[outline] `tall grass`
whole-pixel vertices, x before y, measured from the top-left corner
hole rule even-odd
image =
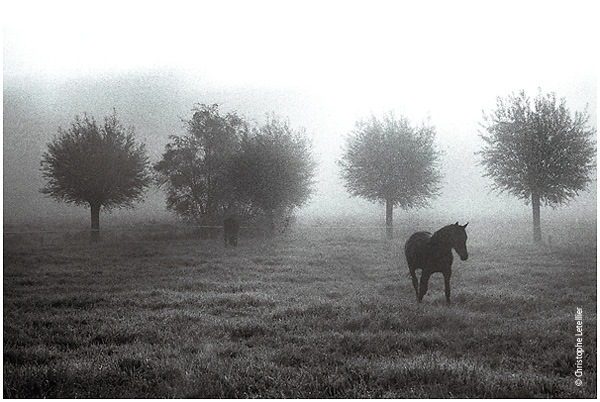
[[[181,238],[173,240],[152,237],[106,240],[99,244],[63,241],[51,244],[4,242],[4,396],[10,398],[132,398],[153,397],[236,398],[240,397],[287,398],[436,398],[453,397],[518,398],[541,397],[595,398],[596,392],[596,247],[577,247],[568,242],[550,247],[537,247],[513,241],[485,241],[470,232],[469,262],[454,261],[452,305],[445,305],[442,276],[433,275],[423,303],[418,306],[401,250],[403,232],[391,243],[376,233],[304,229],[280,238],[241,239],[239,248],[223,248],[221,240]],[[575,386],[575,307],[583,308],[585,352],[583,386]]]

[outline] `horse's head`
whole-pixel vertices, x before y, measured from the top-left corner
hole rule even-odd
[[[440,247],[450,249],[454,249],[459,255],[462,260],[467,260],[468,254],[466,245],[467,235],[465,229],[467,227],[468,223],[464,225],[459,225],[458,222],[455,224],[446,226],[434,233],[428,242],[435,247]]]
[[[468,253],[466,243],[467,238],[466,229],[468,223],[464,225],[459,225],[457,221],[455,225],[451,225],[452,229],[452,246],[459,255],[463,261],[468,259]]]

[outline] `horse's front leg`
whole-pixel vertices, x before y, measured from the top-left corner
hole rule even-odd
[[[451,292],[450,288],[450,284],[451,270],[449,269],[443,272],[445,283],[445,293],[446,299],[448,304],[450,304],[450,296]]]

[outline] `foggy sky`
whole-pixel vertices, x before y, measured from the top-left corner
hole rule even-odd
[[[57,203],[38,192],[44,184],[39,168],[41,155],[60,127],[67,128],[75,116],[88,113],[100,120],[115,109],[123,125],[134,126],[138,138],[146,144],[152,163],[159,160],[170,135],[185,132],[181,119],[189,119],[195,103],[220,103],[222,112],[235,111],[249,120],[261,121],[269,111],[289,120],[293,127],[304,127],[314,143],[319,167],[312,201],[298,213],[302,216],[380,215],[383,222],[384,208],[349,196],[343,187],[335,161],[340,157],[344,138],[359,119],[393,110],[418,124],[428,117],[437,130],[437,147],[442,150],[443,188],[429,209],[409,214],[431,214],[450,221],[465,221],[488,216],[530,216],[530,206],[507,196],[493,193],[475,154],[482,145],[478,132],[483,110],[490,113],[497,98],[523,89],[533,98],[539,88],[566,98],[570,111],[588,109],[594,128],[597,120],[597,30],[593,1],[549,2],[237,2],[105,2],[101,5],[63,2],[4,2],[4,24],[3,199],[4,222],[78,216],[88,220],[89,211]],[[596,184],[594,180],[589,191],[559,210],[543,209],[542,220],[567,214],[579,219],[596,216]],[[163,193],[151,189],[146,201],[128,215],[166,214]],[[29,11],[34,5],[39,12],[32,16]]]

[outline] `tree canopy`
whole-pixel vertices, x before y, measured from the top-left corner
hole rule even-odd
[[[288,121],[282,121],[274,116],[270,116],[268,121],[263,125],[252,130],[250,134],[243,137],[239,153],[234,157],[230,173],[231,181],[239,201],[250,205],[265,213],[269,217],[271,227],[274,226],[275,215],[284,215],[296,207],[303,205],[308,199],[312,190],[312,182],[316,165],[311,153],[311,145],[303,130],[293,130]]]
[[[59,201],[81,205],[91,205],[92,232],[96,240],[99,227],[99,209],[132,207],[134,202],[140,199],[152,179],[148,170],[149,164],[144,145],[136,142],[133,128],[125,129],[114,114],[106,118],[103,125],[98,125],[94,118],[86,115],[82,118],[77,116],[69,129],[65,130],[59,128],[57,137],[48,146],[48,150],[42,155],[41,166],[42,175],[48,182],[40,191]]]
[[[342,177],[345,181],[345,186],[352,195],[362,197],[372,201],[386,203],[386,221],[388,228],[388,235],[391,236],[393,206],[399,206],[404,209],[426,206],[429,198],[437,195],[441,176],[438,165],[439,152],[434,148],[435,128],[431,125],[425,123],[420,126],[412,126],[407,118],[402,117],[396,118],[392,112],[379,119],[374,116],[357,122],[355,128],[347,138],[344,153],[339,163]]]
[[[221,115],[216,104],[210,105],[201,104],[194,107],[192,119],[185,121],[186,133],[182,135],[172,135],[161,160],[153,166],[158,173],[159,183],[167,189],[167,208],[182,217],[201,223],[216,222],[225,206],[232,198],[232,191],[228,178],[228,173],[232,155],[238,152],[241,136],[247,130],[245,122],[234,112]]]
[[[215,223],[227,213],[257,214],[265,213],[272,224],[275,217],[281,211],[288,213],[308,200],[315,165],[310,150],[310,145],[303,130],[293,130],[288,121],[282,121],[272,115],[264,125],[250,128],[248,124],[234,112],[221,117],[218,111],[218,105],[200,105],[195,108],[192,120],[188,121],[186,134],[181,136],[171,136],[171,141],[166,147],[162,160],[155,165],[160,181],[167,188],[167,207],[180,216],[191,219],[200,224]]]
[[[501,192],[506,192],[526,202],[532,201],[534,220],[534,241],[541,241],[541,231],[539,211],[540,203],[552,206],[562,205],[577,196],[579,192],[585,190],[591,180],[589,175],[596,165],[594,160],[596,151],[593,139],[596,130],[588,126],[589,117],[586,111],[572,114],[567,107],[565,99],[558,100],[553,92],[543,96],[540,90],[535,99],[531,100],[522,90],[519,94],[512,94],[505,99],[498,97],[496,109],[488,114],[484,114],[480,136],[486,143],[480,152],[481,162],[485,169],[485,176],[493,178],[493,188]]]

